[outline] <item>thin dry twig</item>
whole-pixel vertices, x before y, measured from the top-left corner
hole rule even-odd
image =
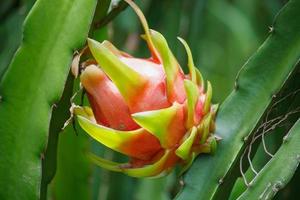
[[[267,148],[265,142],[265,131],[263,131],[262,136],[262,142],[264,150],[268,156],[269,155],[272,159],[274,155],[271,153],[270,152]]]
[[[296,95],[300,90],[300,89],[290,93],[279,100],[272,105],[267,113],[264,121],[257,129],[253,134],[250,142],[246,148],[245,149],[240,159],[240,172],[244,181],[244,182],[247,187],[251,185],[248,182],[244,172],[243,171],[243,160],[247,152],[247,159],[251,170],[257,175],[258,173],[254,167],[252,163],[251,158],[252,145],[261,137],[264,150],[270,157],[274,156],[267,148],[265,141],[265,135],[269,133],[273,130],[279,127],[281,127],[283,122],[285,121],[292,115],[300,112],[300,107],[298,107],[292,111],[289,112],[283,115],[278,116],[270,120],[269,121],[269,116],[270,114],[278,104],[282,102],[288,98],[288,97]]]
[[[272,109],[273,108],[279,104],[280,103],[287,99],[288,97],[296,95],[299,91],[300,93],[300,89],[298,89],[288,94],[273,104],[269,110],[270,112]]]
[[[251,158],[252,144],[253,140],[252,140],[249,146],[248,151],[247,157],[250,167],[250,168],[255,174],[256,176],[258,173],[255,169],[252,162],[251,163]]]
[[[242,176],[244,182],[247,187],[249,186],[249,184],[245,175],[243,171],[243,159],[247,151],[247,149],[250,147],[246,147],[246,148],[243,153],[240,159],[240,164],[239,169],[240,167],[240,172]]]
[[[275,123],[272,124],[272,123],[269,124],[268,129],[267,128],[264,132],[264,134],[266,134],[278,127],[279,127],[280,124],[285,121],[288,117],[292,115],[300,112],[300,107],[297,107],[295,110],[288,113],[284,115],[282,115],[273,119],[272,122],[273,122],[279,119],[279,121]],[[255,136],[254,140],[256,140],[262,136],[263,132]],[[260,131],[255,131],[258,132]]]

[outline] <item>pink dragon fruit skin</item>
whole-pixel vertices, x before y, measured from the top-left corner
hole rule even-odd
[[[90,153],[90,158],[98,165],[107,169],[124,173],[136,177],[146,177],[160,175],[170,171],[178,163],[186,170],[198,154],[214,152],[216,147],[216,140],[213,135],[214,127],[214,120],[217,107],[211,105],[212,90],[209,81],[205,92],[202,76],[194,65],[190,49],[185,41],[179,37],[187,52],[190,75],[185,75],[169,48],[165,39],[160,33],[149,29],[143,14],[131,0],[126,0],[136,12],[141,20],[145,30],[144,38],[148,45],[152,56],[148,59],[135,58],[126,53],[120,51],[109,42],[105,41],[101,43],[88,38],[88,46],[95,62],[86,66],[80,77],[81,83],[87,93],[91,108],[76,106],[74,110],[80,125],[90,136],[104,145],[128,156],[131,160],[127,163],[118,163],[106,160]]]

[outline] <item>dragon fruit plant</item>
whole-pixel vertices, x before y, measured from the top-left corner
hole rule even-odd
[[[73,110],[81,127],[93,138],[104,145],[116,151],[126,155],[130,158],[129,163],[118,163],[101,158],[93,154],[89,154],[90,158],[98,165],[106,169],[127,174],[134,177],[149,177],[158,176],[168,173],[176,164],[180,164],[183,172],[190,166],[196,156],[201,153],[213,153],[216,148],[216,138],[213,134],[215,128],[214,122],[217,106],[211,105],[212,89],[211,84],[207,82],[206,87],[199,71],[194,65],[190,49],[184,39],[178,38],[187,51],[189,74],[185,75],[176,59],[169,48],[165,39],[158,31],[150,30],[142,11],[130,0],[125,1],[133,8],[142,23],[145,33],[142,37],[146,41],[152,56],[146,59],[136,58],[119,50],[108,41],[98,42],[88,38],[88,46],[93,58],[83,62],[83,68],[80,78],[81,83],[85,90],[91,107],[75,106]]]

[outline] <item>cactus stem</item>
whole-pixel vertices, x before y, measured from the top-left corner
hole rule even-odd
[[[184,187],[185,184],[183,179],[182,178],[179,182],[180,186]]]
[[[218,183],[219,185],[223,184],[224,180],[223,178],[222,178],[218,180]]]
[[[236,80],[234,83],[234,89],[236,92],[239,88],[238,82]]]
[[[40,155],[40,159],[43,160],[45,159],[45,155],[44,152],[41,152]]]
[[[283,138],[283,143],[287,143],[288,141],[288,135],[285,135]]]

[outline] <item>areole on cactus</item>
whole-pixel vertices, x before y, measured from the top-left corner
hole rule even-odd
[[[178,38],[186,50],[188,58],[189,75],[185,75],[164,38],[158,31],[150,30],[142,11],[130,0],[125,1],[134,9],[140,19],[145,31],[142,37],[146,41],[151,53],[151,57],[146,59],[136,58],[119,50],[106,40],[101,43],[88,38],[88,47],[94,59],[85,62],[84,68],[80,76],[81,83],[87,93],[91,108],[87,107],[75,106],[73,110],[81,127],[93,138],[104,145],[116,151],[126,155],[130,158],[129,163],[118,163],[101,158],[91,153],[88,155],[98,166],[114,171],[121,172],[134,177],[151,177],[166,174],[177,164],[182,165],[182,171],[186,170],[191,164],[196,156],[201,153],[213,153],[216,148],[216,138],[213,134],[214,130],[214,122],[217,106],[211,104],[212,89],[211,84],[207,81],[206,90],[201,74],[194,65],[191,52],[186,42],[182,39]]]

